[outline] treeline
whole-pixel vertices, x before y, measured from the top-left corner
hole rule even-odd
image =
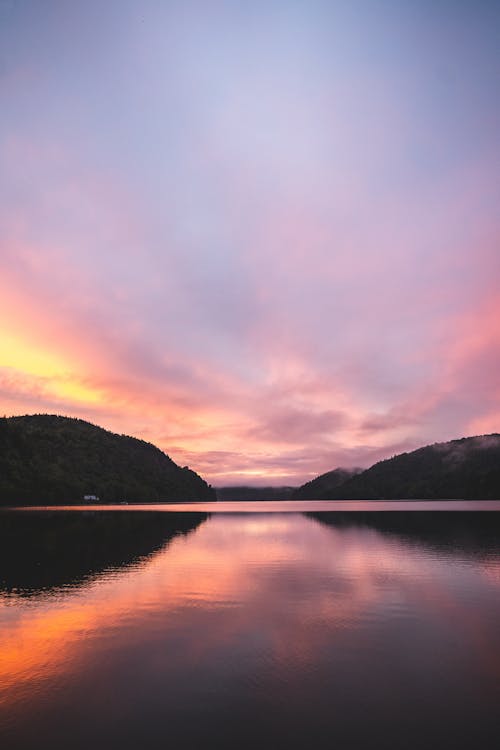
[[[187,467],[181,468],[159,449],[150,443],[127,436],[114,434],[83,420],[51,415],[35,415],[0,419],[0,505],[25,504],[58,504],[82,502],[85,495],[95,495],[103,503],[215,500],[215,492],[203,479]]]
[[[278,487],[260,487],[238,486],[229,486],[227,487],[220,487],[216,488],[217,499],[220,501],[269,501],[286,500],[290,499],[295,488],[286,486]]]

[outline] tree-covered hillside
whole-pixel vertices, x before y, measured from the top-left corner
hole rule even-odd
[[[297,500],[316,500],[327,499],[331,496],[332,492],[349,479],[355,474],[361,471],[360,469],[345,469],[339,468],[321,475],[299,487],[293,492],[292,499]]]
[[[0,418],[0,505],[53,503],[57,504],[82,502],[84,495],[95,495],[104,503],[121,501],[140,502],[215,500],[215,492],[193,471],[178,466],[163,452],[151,444],[131,437],[114,434],[82,420],[52,415],[34,415],[20,417]]]
[[[500,499],[500,434],[464,438],[427,446],[408,453],[404,453],[378,463],[335,487],[328,486],[320,477],[315,480],[314,495],[308,494],[309,499]]]

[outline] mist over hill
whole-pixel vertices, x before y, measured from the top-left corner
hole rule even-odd
[[[33,415],[0,418],[0,505],[23,504],[58,504],[82,502],[85,495],[95,495],[103,503],[216,500],[215,492],[203,479],[187,467],[181,468],[163,452],[152,444],[132,437],[115,434],[82,420],[54,415]]]
[[[492,434],[465,438],[431,445],[381,461],[366,470],[351,476],[336,484],[332,483],[332,477],[340,479],[342,470],[336,470],[323,475],[300,487],[293,497],[299,499],[492,499],[500,499],[500,434]]]

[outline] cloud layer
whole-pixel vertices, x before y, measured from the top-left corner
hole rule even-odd
[[[0,132],[0,411],[7,414],[49,411],[74,415],[156,442],[181,464],[188,463],[214,483],[299,483],[338,465],[368,465],[379,458],[432,441],[500,430],[499,198],[500,110],[497,96],[500,61],[495,35],[500,13],[491,5],[421,4],[418,11],[390,3],[376,19],[369,4],[256,2],[244,9],[222,4],[135,2],[105,4],[13,3],[0,5],[0,92],[3,114]]]

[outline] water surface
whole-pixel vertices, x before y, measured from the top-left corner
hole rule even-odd
[[[197,513],[68,511],[0,514],[2,549],[0,577],[0,743],[7,748],[71,747],[78,748],[267,748],[476,747],[497,742],[500,689],[500,575],[499,513],[490,512],[376,513],[319,513],[308,503],[312,513]]]
[[[317,501],[249,501],[189,502],[142,504],[88,505],[48,506],[29,507],[16,509],[29,511],[38,510],[65,511],[72,510],[89,511],[143,511],[148,510],[158,512],[208,512],[213,513],[230,512],[247,513],[264,512],[295,513],[299,512],[362,511],[367,512],[392,510],[397,511],[467,511],[500,510],[500,500],[493,501],[439,500],[390,500],[368,501],[349,500]]]

